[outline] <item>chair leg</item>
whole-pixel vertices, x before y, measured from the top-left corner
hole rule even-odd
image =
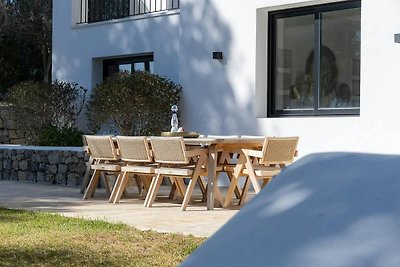
[[[235,186],[234,193],[236,198],[239,199],[241,195],[240,188],[239,190],[238,186]],[[226,173],[230,182],[232,182],[232,173],[228,172]]]
[[[183,202],[181,206],[181,210],[184,211],[185,211],[190,201],[191,196],[197,181],[197,177],[193,177],[190,181],[184,197]]]
[[[122,179],[123,181],[123,176],[127,174],[125,172],[122,176],[121,174],[117,176],[117,178],[115,182],[109,198],[109,203],[113,203],[116,195],[121,185]]]
[[[247,194],[249,189],[250,181],[249,177],[246,177],[246,178],[242,191],[241,198],[240,196],[238,205],[241,206],[243,205],[245,200],[246,200]]]
[[[160,187],[164,177],[163,176],[159,174],[160,175],[157,175],[156,179],[155,179],[153,187],[152,186],[150,194],[148,194],[149,200],[147,202],[147,207],[152,207],[153,204],[158,191]]]
[[[172,186],[168,197],[169,199],[173,199],[175,196],[177,188],[177,186],[175,182],[172,182]]]
[[[134,177],[138,190],[140,196],[141,194],[143,189],[143,185],[142,180],[138,175],[135,175]]]
[[[263,188],[270,182],[271,178],[267,177],[269,178],[265,178],[264,177],[263,182],[261,186],[261,188]]]
[[[125,172],[120,174],[120,183],[116,190],[116,192],[114,196],[113,201],[114,204],[119,203],[121,197],[124,191],[129,180],[129,176],[128,173]]]
[[[101,176],[101,181],[105,188],[107,194],[110,195],[111,193],[111,191],[109,181],[107,177],[103,172]]]
[[[81,194],[83,194],[88,185],[90,181],[90,179],[91,165],[92,165],[94,161],[92,157],[89,157],[89,159],[87,163],[86,164],[86,168],[83,180],[81,187],[81,191],[80,189]]]
[[[148,205],[149,200],[157,179],[159,175],[155,176],[154,176],[151,181],[150,184],[149,188],[146,195],[144,203],[144,207],[147,207]]]
[[[90,180],[89,184],[83,197],[83,200],[88,199],[89,195],[91,197],[93,197],[95,191],[98,184],[101,172],[102,171],[96,170],[93,173],[92,177]]]

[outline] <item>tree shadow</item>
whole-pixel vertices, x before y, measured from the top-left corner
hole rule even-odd
[[[255,85],[250,80],[247,85],[240,89],[234,83],[231,77],[232,73],[239,73],[246,66],[233,66],[233,57],[238,58],[246,56],[232,53],[233,39],[232,30],[228,24],[224,22],[211,0],[202,1],[181,1],[180,13],[166,16],[157,16],[136,20],[129,20],[118,23],[109,23],[75,28],[71,29],[69,16],[63,11],[71,9],[71,1],[60,2],[55,5],[55,30],[53,56],[53,78],[63,80],[72,80],[88,88],[93,88],[100,80],[102,69],[101,63],[104,58],[139,54],[154,52],[154,72],[168,77],[183,86],[182,100],[179,104],[180,112],[180,124],[188,131],[198,131],[204,134],[245,134],[252,135],[259,134],[259,128],[254,109],[254,97]],[[213,51],[222,51],[224,55],[224,60],[219,61],[212,58]],[[245,99],[241,96],[244,90],[249,97]],[[158,110],[154,112],[171,112]],[[85,122],[82,117],[81,123]]]

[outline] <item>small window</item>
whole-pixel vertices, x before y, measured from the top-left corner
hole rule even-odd
[[[153,54],[148,54],[150,55],[146,55],[127,57],[121,58],[105,59],[103,62],[103,80],[117,72],[127,72],[131,73],[133,71],[142,71],[153,72],[153,58],[154,58]]]
[[[296,115],[358,115],[360,110],[360,79],[361,5],[360,1],[348,1],[331,4],[273,12],[269,16],[269,68],[268,76],[269,80],[268,97],[268,117],[274,117]]]

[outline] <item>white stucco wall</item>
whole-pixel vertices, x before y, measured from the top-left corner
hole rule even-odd
[[[361,83],[361,107],[360,116],[352,117],[346,116],[274,118],[266,118],[266,80],[263,75],[266,71],[265,66],[266,48],[262,47],[262,39],[266,37],[267,22],[264,14],[270,10],[331,2],[333,1],[265,0],[244,1],[234,0],[181,0],[181,14],[141,20],[133,20],[122,23],[106,23],[100,26],[92,26],[71,28],[71,15],[65,11],[71,10],[70,1],[54,1],[54,31],[53,78],[75,81],[87,87],[92,87],[92,59],[100,57],[148,52],[154,51],[155,59],[154,66],[155,72],[166,75],[181,84],[184,89],[182,102],[180,106],[182,113],[181,123],[186,130],[198,131],[205,134],[238,134],[280,136],[300,135],[299,151],[301,156],[314,152],[327,151],[353,151],[383,153],[400,153],[400,143],[397,138],[400,134],[400,113],[397,109],[400,96],[398,77],[400,60],[400,44],[394,43],[394,33],[400,33],[398,18],[400,11],[400,0],[362,0]],[[223,61],[212,60],[212,51],[222,51],[225,57]]]
[[[76,82],[88,89],[93,88],[100,79],[98,69],[101,62],[98,58],[125,56],[126,55],[154,52],[154,72],[158,74],[165,75],[176,82],[179,81],[178,70],[179,42],[180,27],[179,18],[179,13],[173,12],[163,16],[153,16],[149,18],[136,20],[128,19],[111,22],[99,23],[87,25],[74,25],[72,15],[72,1],[53,1],[53,79],[58,79],[72,81]]]
[[[261,68],[262,62],[255,60],[263,55],[259,46],[256,54],[256,35],[261,38],[267,38],[265,33],[267,28],[266,21],[259,21],[258,32],[256,14],[271,10],[331,2],[325,1],[262,0],[244,2],[237,0],[183,0],[181,15],[182,32],[181,50],[184,54],[189,53],[190,47],[199,48],[189,56],[181,58],[181,82],[186,89],[190,89],[184,96],[186,111],[185,123],[192,129],[215,134],[254,134],[282,136],[300,135],[299,151],[301,155],[322,151],[353,151],[383,153],[400,153],[400,143],[397,138],[400,134],[400,113],[397,109],[400,96],[398,77],[400,57],[400,44],[394,43],[394,34],[400,32],[400,26],[397,15],[400,11],[400,0],[362,0],[361,83],[361,107],[360,116],[355,117],[345,116],[317,117],[266,118],[266,85],[255,79],[256,71],[267,72]],[[226,56],[226,61],[223,65],[212,59],[211,53],[214,49],[223,51]]]

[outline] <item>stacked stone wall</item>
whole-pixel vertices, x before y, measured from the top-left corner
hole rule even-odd
[[[41,183],[58,184],[73,186],[77,186],[81,184],[85,171],[88,158],[84,151],[80,148],[72,148],[74,149],[62,148],[57,149],[41,147],[22,147],[0,146],[0,179],[5,180],[11,180],[28,181]]]
[[[23,144],[25,139],[25,132],[22,130],[17,128],[16,123],[15,117],[14,117],[12,112],[11,107],[4,104],[0,104],[0,144]]]

